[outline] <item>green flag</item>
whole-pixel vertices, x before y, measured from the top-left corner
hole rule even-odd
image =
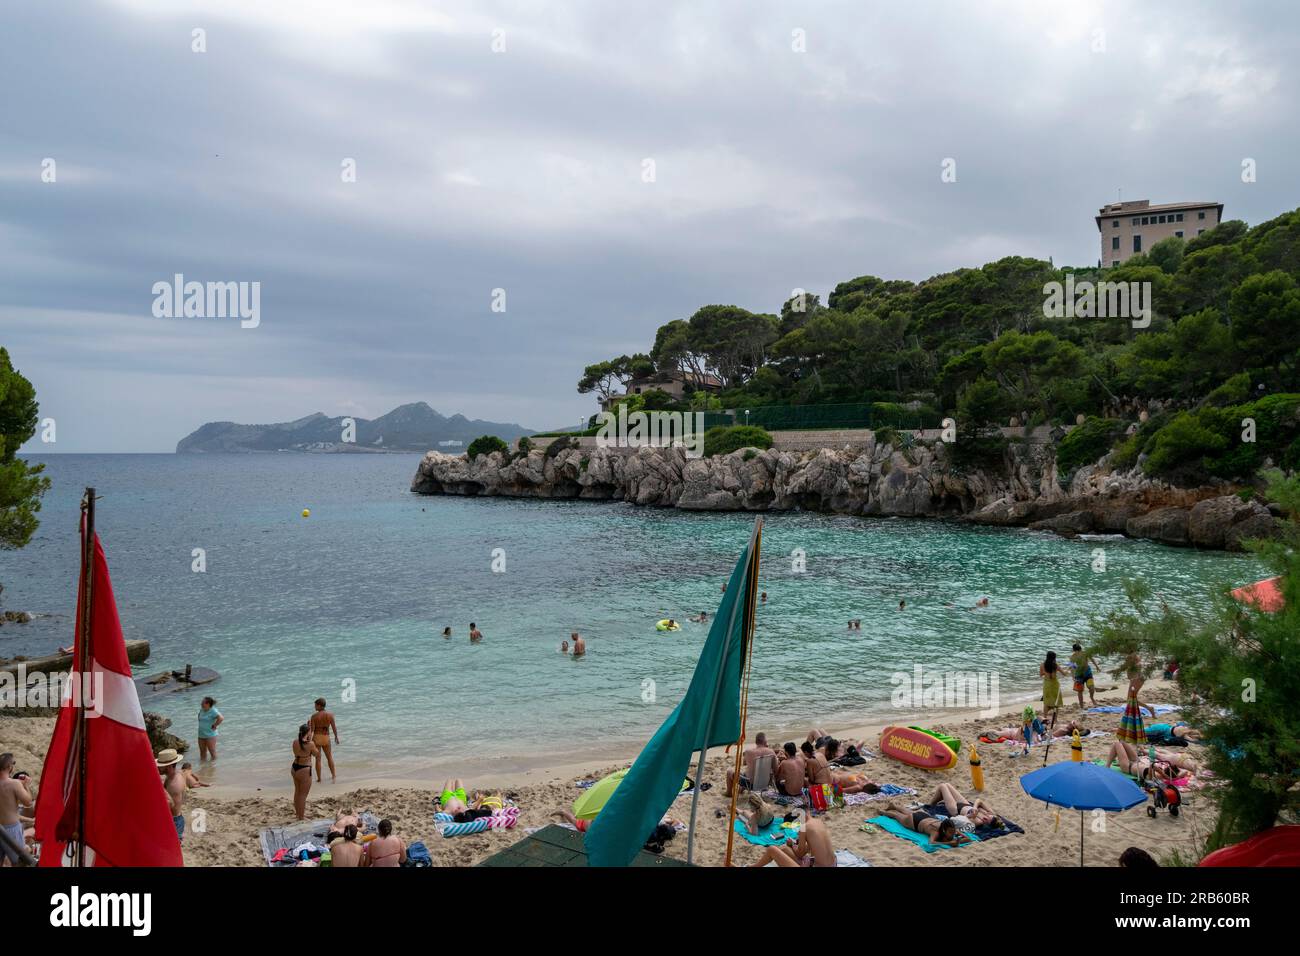
[[[735,567],[686,694],[644,749],[592,824],[584,840],[590,866],[629,866],[682,788],[683,775],[688,772],[692,753],[709,747],[736,744],[741,734],[740,691],[756,592],[762,519],[756,521],[751,540]]]

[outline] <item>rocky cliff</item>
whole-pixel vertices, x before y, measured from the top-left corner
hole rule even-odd
[[[1081,469],[1063,486],[1057,471],[1053,444],[1010,443],[1000,469],[966,470],[951,461],[951,448],[938,443],[903,448],[871,440],[861,448],[804,452],[745,450],[714,458],[687,459],[682,448],[582,449],[557,443],[525,453],[483,455],[471,460],[430,450],[421,462],[410,489],[415,493],[626,501],[645,506],[718,511],[804,510],[862,515],[947,516],[985,525],[1026,526],[1072,536],[1085,533],[1119,533],[1179,545],[1240,550],[1242,539],[1272,535],[1276,521],[1267,508],[1255,501],[1243,501],[1230,487],[1176,488],[1146,478],[1139,469],[1114,473],[1102,463]]]

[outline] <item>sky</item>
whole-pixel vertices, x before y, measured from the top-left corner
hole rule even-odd
[[[1300,205],[1300,10],[1289,3],[916,2],[546,2],[374,0],[49,0],[0,4],[0,343],[34,385],[56,442],[28,442],[27,452],[164,452],[205,421],[277,422],[313,413],[373,418],[404,402],[539,429],[575,425],[598,406],[575,389],[584,365],[651,347],[656,327],[714,302],[774,313],[796,288],[820,294],[862,273],[914,280],[1016,254],[1081,265],[1097,262],[1096,210],[1115,199],[1210,200],[1252,225]],[[257,326],[233,318],[156,315],[155,282],[258,282]],[[1255,182],[1242,182],[1243,160],[1254,160]],[[955,181],[943,182],[944,160],[955,160]]]

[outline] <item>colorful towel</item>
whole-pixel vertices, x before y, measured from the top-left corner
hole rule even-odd
[[[913,788],[897,786],[890,784],[883,784],[877,794],[858,793],[844,795],[844,801],[847,806],[858,805],[880,800],[885,800],[904,795],[914,795],[918,792]]]
[[[787,828],[783,826],[783,820],[779,817],[773,819],[772,823],[765,829],[756,834],[750,833],[743,821],[738,819],[733,822],[733,830],[753,844],[764,846],[773,845],[782,845],[788,840],[796,840],[800,831],[797,825]]]
[[[520,808],[511,806],[500,810],[494,810],[491,816],[460,823],[455,822],[453,815],[439,812],[434,815],[435,825],[441,835],[447,838],[484,832],[489,829],[511,829],[517,824]]]
[[[846,849],[836,850],[836,867],[870,867],[870,863]]]
[[[906,827],[900,822],[889,816],[882,815],[870,818],[866,821],[875,824],[895,836],[909,841],[919,846],[926,852],[934,852],[940,849],[954,849],[958,847],[947,844],[934,844],[928,836],[916,832]],[[971,836],[974,841],[979,842],[979,836]],[[968,844],[962,843],[957,846],[964,846]]]

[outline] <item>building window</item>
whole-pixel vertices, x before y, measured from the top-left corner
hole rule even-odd
[[[1131,221],[1131,226],[1136,226],[1140,224],[1139,217],[1134,217]]]
[[[1135,254],[1142,252],[1142,238],[1140,234],[1133,236],[1133,251]]]
[[[1120,237],[1116,236],[1112,238],[1112,250],[1117,251],[1120,249]]]
[[[1112,260],[1112,267],[1118,267],[1119,263],[1121,262],[1118,259]]]
[[[1183,238],[1183,234],[1184,235],[1182,230],[1177,230],[1174,235],[1179,238]]]
[[[1184,218],[1184,214],[1179,212],[1176,216],[1176,221],[1178,222],[1182,222]]]
[[[1113,228],[1118,228],[1120,224],[1120,222],[1118,219],[1114,219],[1112,223]]]
[[[1204,233],[1205,230],[1203,228],[1197,230],[1197,234],[1198,236]]]
[[[1141,221],[1141,225],[1145,226],[1149,224],[1149,217],[1142,217]]]
[[[1200,220],[1204,220],[1205,218],[1205,213],[1206,212],[1202,211],[1198,213],[1198,219]]]

